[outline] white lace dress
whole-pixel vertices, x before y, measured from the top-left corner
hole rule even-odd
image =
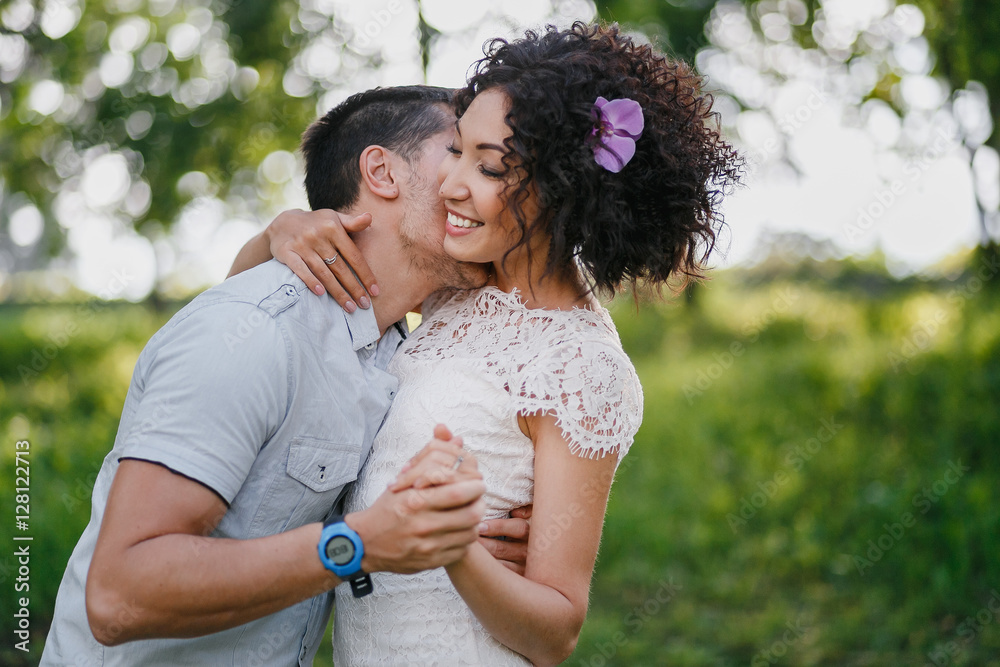
[[[519,431],[517,414],[552,410],[572,450],[580,456],[597,457],[609,452],[623,458],[641,421],[642,393],[634,368],[622,349],[612,320],[605,309],[556,311],[526,308],[516,296],[488,286],[478,291],[437,294],[424,305],[424,320],[390,362],[389,370],[400,378],[399,391],[372,448],[371,454],[347,501],[347,512],[368,508],[396,477],[401,466],[425,445],[436,422],[446,423],[476,457],[487,488],[487,519],[506,517],[511,509],[533,502],[533,442]],[[374,593],[357,600],[346,586],[336,588],[334,651],[337,667],[372,665],[529,665],[526,659],[495,640],[478,621],[452,585],[443,567],[414,575],[373,574]]]

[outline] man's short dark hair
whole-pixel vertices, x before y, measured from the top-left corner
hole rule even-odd
[[[453,124],[455,117],[440,105],[451,106],[453,90],[430,86],[415,85],[374,89],[353,95],[312,124],[304,133],[301,149],[305,159],[305,185],[310,206],[314,210],[323,208],[345,210],[354,204],[359,197],[361,177],[359,163],[360,154],[370,145],[379,145],[398,154],[411,164],[420,155],[423,142]]]

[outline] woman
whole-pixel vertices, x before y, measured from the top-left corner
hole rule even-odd
[[[710,100],[699,92],[700,80],[687,68],[620,34],[617,28],[576,24],[570,29],[531,33],[516,41],[493,40],[466,88],[458,92],[455,138],[439,172],[440,194],[447,210],[446,251],[457,259],[491,265],[490,285],[478,290],[435,294],[423,305],[423,322],[396,355],[389,369],[399,377],[401,388],[348,503],[348,512],[367,506],[388,485],[414,483],[400,466],[414,455],[436,422],[446,423],[475,455],[488,488],[488,518],[502,517],[525,503],[534,505],[524,577],[504,567],[476,543],[451,567],[413,575],[379,574],[375,594],[359,599],[337,590],[335,653],[337,664],[554,664],[566,659],[573,650],[586,615],[590,583],[612,478],[641,421],[642,397],[636,373],[622,349],[611,318],[594,296],[596,290],[612,293],[640,281],[656,287],[698,276],[722,221],[716,210],[723,188],[738,179],[739,158],[709,124]]]

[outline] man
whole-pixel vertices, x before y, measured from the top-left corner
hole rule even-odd
[[[383,570],[407,573],[454,563],[477,536],[484,488],[472,459],[440,428],[420,474],[442,482],[435,487],[386,492],[370,509],[340,518],[330,516],[363,463],[396,390],[396,381],[384,368],[406,333],[399,320],[428,294],[445,286],[471,287],[483,281],[482,270],[445,258],[435,226],[443,226],[432,175],[443,156],[452,124],[447,91],[420,86],[371,91],[350,98],[310,129],[305,140],[310,201],[349,213],[369,212],[374,222],[352,238],[383,286],[380,297],[372,290],[372,308],[341,309],[333,300],[312,293],[285,266],[273,261],[231,279],[194,299],[152,338],[138,360],[116,440],[95,483],[92,518],[71,557],[58,594],[53,623],[42,659],[42,665],[311,665],[329,617],[332,587],[349,577],[356,594],[365,594],[365,573]],[[337,560],[345,547],[361,561]],[[353,154],[338,162],[329,162],[342,149]]]

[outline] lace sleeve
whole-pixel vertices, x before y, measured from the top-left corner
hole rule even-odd
[[[641,423],[643,402],[641,386],[631,362],[621,350],[602,342],[588,341],[573,343],[567,342],[551,348],[521,370],[511,391],[515,408],[519,413],[550,412],[554,415],[573,453],[579,456],[598,458],[609,453],[617,453],[619,464],[627,452]]]

